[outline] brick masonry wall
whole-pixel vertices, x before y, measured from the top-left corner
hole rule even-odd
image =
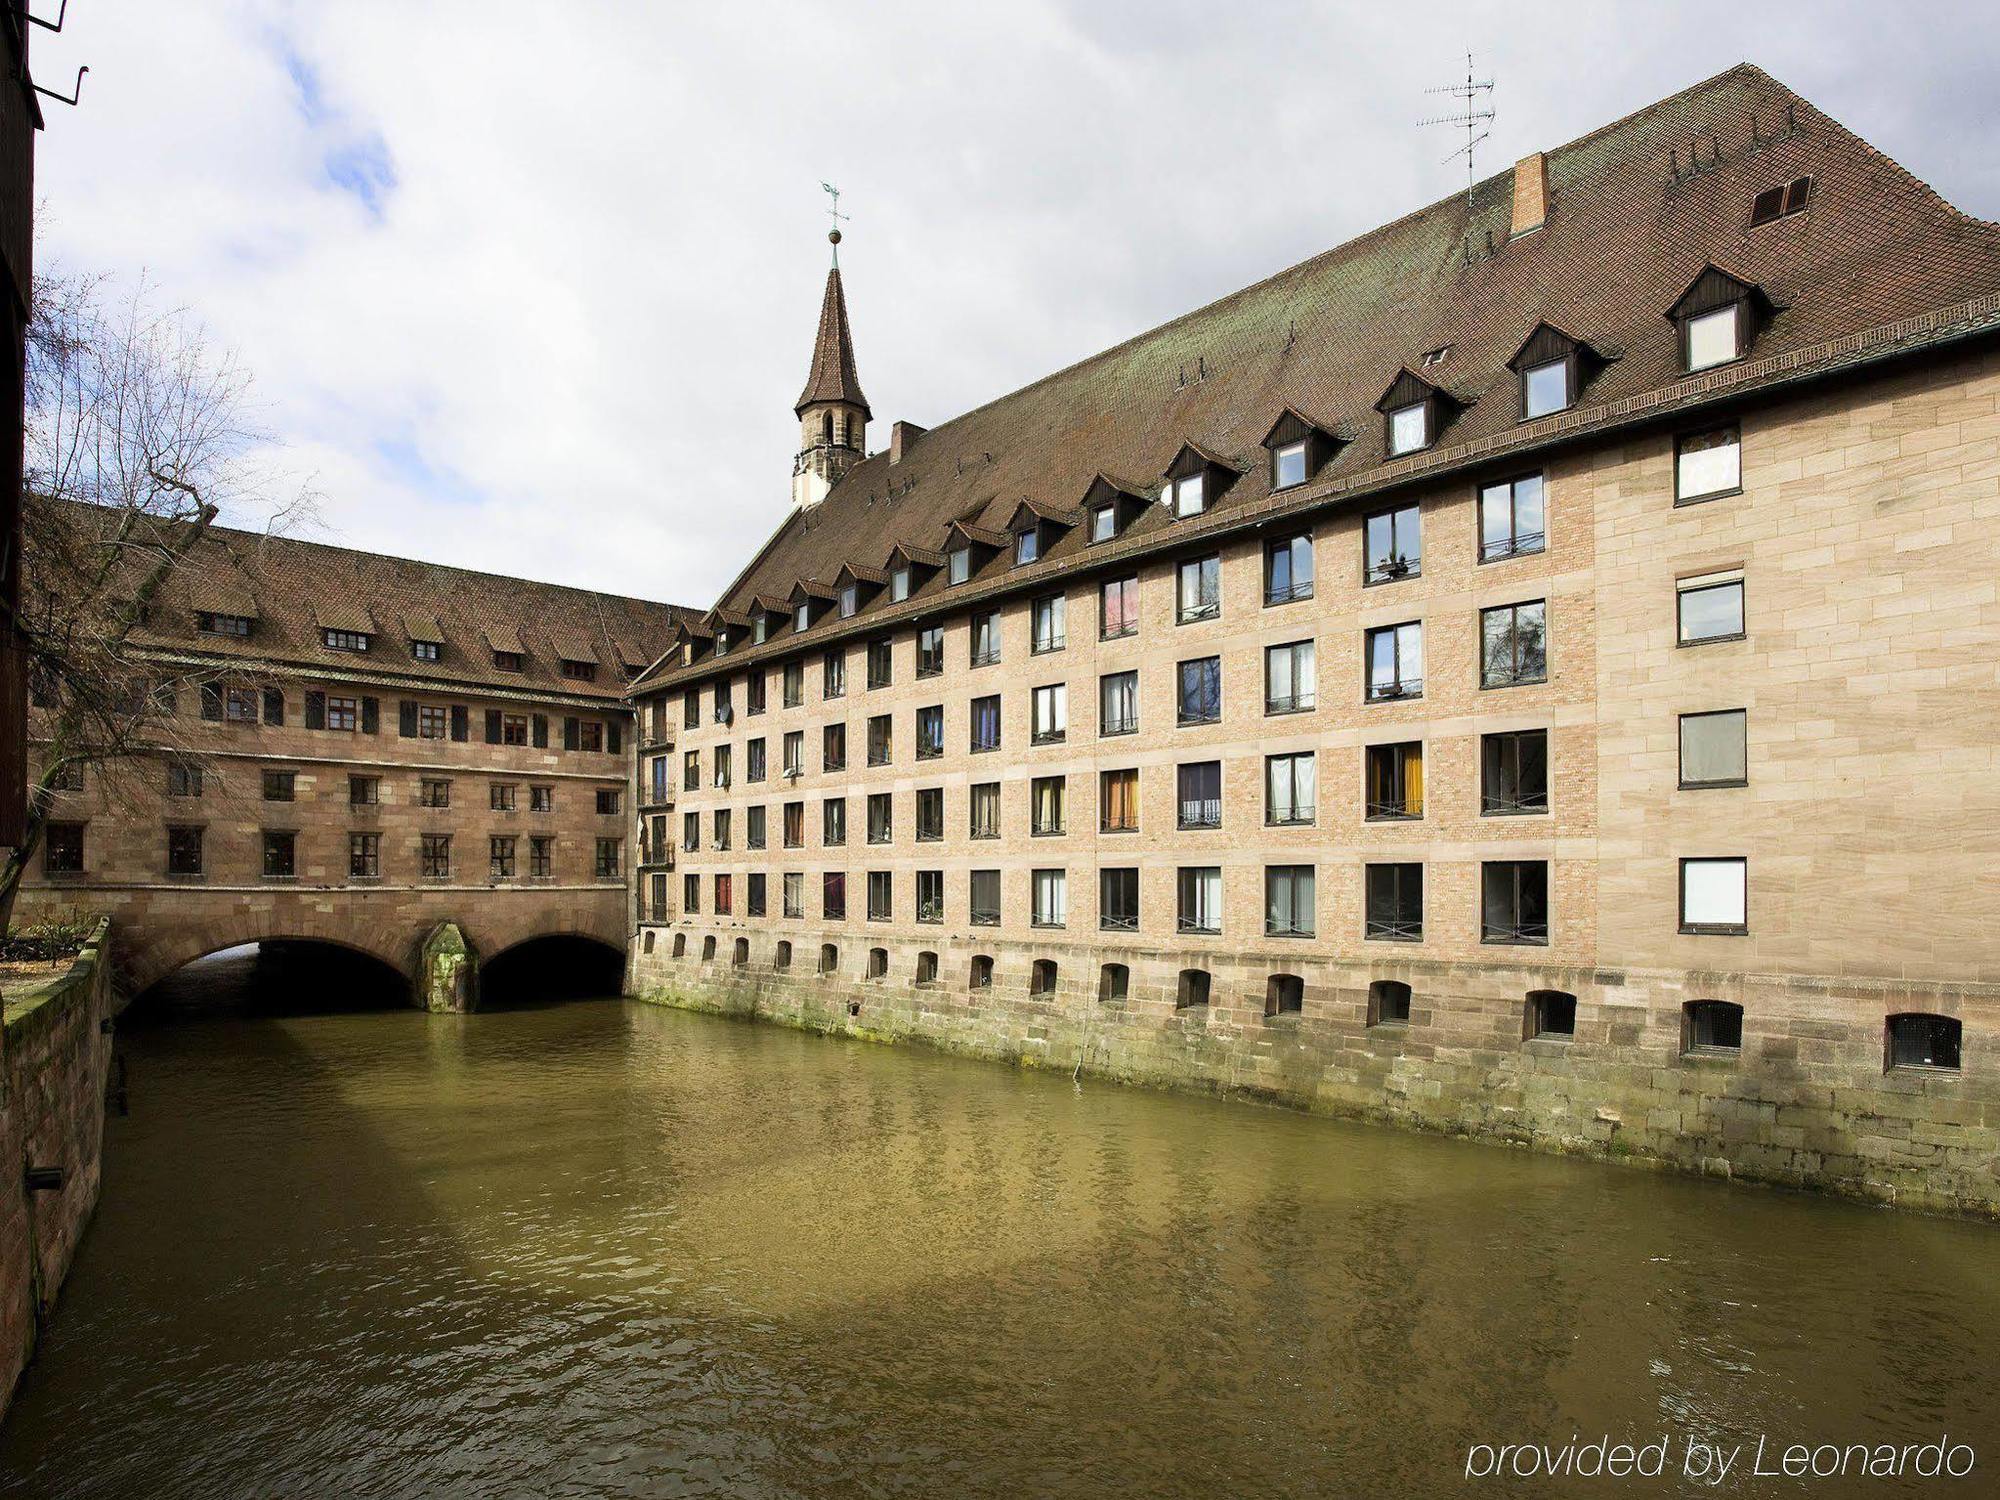
[[[102,924],[67,976],[37,993],[11,997],[0,1052],[0,1220],[0,1414],[34,1350],[38,1325],[55,1301],[99,1196],[106,1082],[113,1042],[100,1023],[113,1012],[108,926]],[[24,1180],[27,1167],[61,1167],[65,1180],[60,1190],[28,1193]]]

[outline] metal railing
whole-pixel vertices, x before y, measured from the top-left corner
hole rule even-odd
[[[1281,714],[1310,711],[1315,708],[1316,694],[1311,692],[1288,695],[1267,696],[1265,702],[1265,713],[1270,714]]]
[[[1188,623],[1220,617],[1221,602],[1219,598],[1211,600],[1198,600],[1191,604],[1180,604],[1177,609],[1177,623]]]
[[[1512,795],[1501,793],[1483,793],[1482,798],[1482,813],[1492,815],[1538,813],[1546,813],[1549,807],[1547,791],[1537,793],[1519,793]]]
[[[1376,702],[1421,697],[1423,684],[1422,678],[1407,678],[1385,683],[1369,682],[1367,692],[1368,701]]]
[[[1521,532],[1510,538],[1480,542],[1480,561],[1484,562],[1522,555],[1536,554],[1545,551],[1546,537],[1544,531]]]
[[[1365,821],[1407,821],[1421,818],[1423,810],[1421,802],[1413,809],[1407,806],[1406,801],[1383,802],[1370,800],[1365,805]]]
[[[1044,745],[1064,742],[1066,738],[1066,729],[1044,729],[1031,732],[1031,745]]]
[[[1407,558],[1400,555],[1381,560],[1369,562],[1366,569],[1365,582],[1370,585],[1421,576],[1421,558]]]
[[[1200,916],[1189,917],[1184,915],[1177,918],[1177,931],[1182,934],[1203,935],[1219,935],[1220,930],[1219,924]]]
[[[1310,599],[1314,593],[1314,584],[1312,580],[1304,580],[1280,587],[1267,587],[1264,596],[1265,605],[1270,606]]]
[[[1413,919],[1369,917],[1365,924],[1365,937],[1378,940],[1403,941],[1420,941],[1423,934],[1421,917]]]
[[[1311,826],[1316,820],[1316,806],[1295,807],[1288,812],[1279,813],[1275,812],[1267,815],[1267,826],[1279,827],[1290,826]]]
[[[1100,734],[1105,737],[1135,733],[1138,727],[1138,720],[1136,712],[1131,714],[1108,717],[1101,723]]]
[[[991,926],[997,926],[1000,922],[1000,914],[998,910],[973,907],[969,914],[970,925]]]
[[[969,666],[976,667],[998,663],[1002,657],[999,647],[994,647],[984,651],[973,651],[970,657]]]
[[[1221,800],[1217,798],[1192,801],[1184,800],[1179,803],[1178,816],[1178,827],[1182,829],[1206,829],[1219,828],[1221,820]]]
[[[1192,707],[1184,703],[1179,708],[1177,714],[1177,725],[1186,726],[1219,722],[1221,715],[1219,705],[1212,709],[1197,705]]]
[[[1129,915],[1114,913],[1103,913],[1100,917],[1100,930],[1115,931],[1129,932],[1138,930],[1138,917],[1136,912]]]
[[[1034,637],[1030,648],[1033,654],[1043,654],[1066,649],[1066,634],[1053,634]]]
[[[1490,943],[1546,945],[1548,941],[1548,930],[1546,922],[1526,922],[1498,923],[1482,921],[1482,941]]]

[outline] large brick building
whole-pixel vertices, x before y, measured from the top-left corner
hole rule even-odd
[[[2000,1131],[2000,836],[1992,745],[2000,719],[2000,228],[1970,218],[1802,98],[1745,65],[929,431],[902,422],[872,454],[838,271],[830,277],[801,418],[791,511],[719,601],[633,689],[664,751],[639,768],[651,843],[680,853],[643,871],[634,987],[652,996],[1195,1088],[1244,1089],[1318,1108],[1993,1212]]]
[[[133,639],[132,661],[155,682],[155,753],[81,768],[50,796],[43,848],[22,887],[23,918],[74,907],[112,915],[126,988],[135,992],[192,958],[230,944],[273,939],[324,940],[369,953],[414,977],[422,945],[445,924],[474,966],[528,939],[557,934],[591,936],[622,951],[631,924],[627,896],[632,827],[629,682],[666,649],[677,612],[670,606],[216,527],[172,574]]]

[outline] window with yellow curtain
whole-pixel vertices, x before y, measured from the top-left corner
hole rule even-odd
[[[1101,829],[1106,832],[1137,831],[1139,824],[1137,796],[1138,790],[1138,771],[1133,768],[1103,772],[1101,779]]]
[[[1423,749],[1421,742],[1405,742],[1393,744],[1370,746],[1367,751],[1366,817],[1371,820],[1390,820],[1422,817],[1424,804]]]

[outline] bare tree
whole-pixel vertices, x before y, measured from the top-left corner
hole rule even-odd
[[[248,422],[249,377],[233,355],[213,352],[200,325],[182,309],[157,310],[145,285],[123,299],[108,301],[103,278],[38,277],[27,335],[24,579],[20,623],[30,685],[31,738],[41,769],[31,789],[27,837],[0,869],[0,935],[8,931],[21,878],[44,839],[50,791],[71,784],[83,766],[96,766],[112,793],[138,762],[184,752],[159,705],[185,685],[215,682],[226,672],[170,660],[137,640],[161,589],[178,573],[203,566],[199,545],[223,508],[266,513],[266,530],[284,530],[309,512],[312,498],[301,488],[274,506],[252,463],[262,437]]]

